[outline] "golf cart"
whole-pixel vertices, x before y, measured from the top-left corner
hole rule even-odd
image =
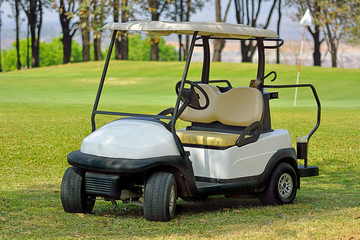
[[[142,204],[145,217],[151,221],[169,221],[175,214],[176,201],[178,197],[186,201],[203,199],[211,195],[221,195],[232,197],[244,194],[258,197],[263,204],[276,205],[292,203],[300,185],[300,177],[318,176],[319,172],[318,167],[307,165],[308,141],[320,125],[320,103],[314,87],[310,84],[292,85],[265,85],[265,80],[270,76],[275,80],[277,74],[273,71],[264,76],[265,60],[265,49],[280,47],[284,43],[273,31],[253,28],[245,25],[220,23],[209,23],[136,21],[124,23],[108,23],[103,28],[112,30],[112,38],[91,117],[92,133],[83,140],[80,149],[69,154],[68,161],[71,166],[65,172],[61,186],[61,199],[64,210],[71,213],[91,213],[97,197],[112,201],[115,206],[117,200]],[[155,115],[97,110],[114,42],[118,31],[144,31],[154,35],[186,34],[193,35],[182,79],[175,86],[177,96],[176,105]],[[287,130],[271,128],[269,101],[278,97],[278,92],[265,92],[265,89],[304,87],[311,88],[318,106],[317,123],[311,132],[297,141],[297,153],[292,146],[290,135]],[[252,80],[249,87],[235,87],[227,80],[209,80],[210,58],[209,39],[246,40],[256,41],[258,52],[258,67],[256,80]],[[201,79],[192,82],[186,78],[195,46],[203,49],[203,66]],[[95,116],[99,114],[119,116],[120,118],[96,129]],[[188,123],[185,129],[175,129],[178,118]],[[302,160],[304,165],[298,165],[298,159]]]

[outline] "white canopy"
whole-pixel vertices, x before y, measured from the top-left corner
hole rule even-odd
[[[234,24],[214,22],[175,22],[153,21],[131,21],[133,22],[119,23],[109,23],[104,26],[104,29],[128,31],[146,31],[152,34],[156,35],[167,36],[171,34],[183,34],[192,35],[198,30],[198,35],[203,36],[221,37],[228,38],[236,38],[247,39],[257,37],[274,38],[278,37],[276,33],[271,30],[255,28],[240,24]]]

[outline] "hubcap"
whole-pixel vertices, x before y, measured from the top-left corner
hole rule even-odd
[[[293,190],[293,180],[290,174],[286,173],[283,173],[280,177],[278,183],[278,189],[279,195],[283,198],[288,198],[291,194]]]

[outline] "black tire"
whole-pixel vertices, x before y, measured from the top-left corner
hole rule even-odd
[[[293,202],[295,198],[297,192],[298,184],[298,177],[296,172],[290,164],[286,163],[279,163],[275,168],[271,176],[266,189],[263,193],[260,194],[259,198],[262,204],[267,205],[278,205],[289,204]]]
[[[177,186],[175,178],[173,174],[166,172],[156,172],[149,177],[146,184],[144,192],[144,203],[143,207],[145,218],[150,221],[169,221],[175,214],[176,203],[177,195]]]
[[[70,213],[91,213],[95,203],[95,198],[90,196],[86,194],[85,189],[85,171],[82,169],[74,167],[69,167],[65,172],[62,180],[61,187],[61,200],[64,211]]]

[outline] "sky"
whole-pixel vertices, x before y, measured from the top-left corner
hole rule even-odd
[[[8,3],[4,2],[1,7],[2,13],[2,28],[1,33],[2,43],[2,48],[8,49],[15,40],[15,22],[13,16],[14,14]],[[61,28],[58,14],[53,10],[46,10],[44,14],[42,30],[41,31],[41,41],[49,42],[53,38],[61,35]],[[289,40],[301,40],[302,36],[302,28],[299,23],[293,21],[289,16],[294,13],[294,9],[283,9],[283,12],[280,36],[282,38],[286,41]],[[215,22],[215,7],[213,1],[209,1],[202,10],[191,16],[190,21],[198,21]],[[265,2],[260,19],[259,23],[264,23],[271,6],[269,2]],[[235,13],[233,1],[226,22],[231,23],[236,23]],[[275,9],[273,14],[271,23],[268,29],[276,31],[277,15],[277,10]],[[25,21],[22,25],[22,29],[20,38],[25,38],[26,34]],[[222,11],[223,13],[229,0],[222,0]],[[79,41],[80,37],[78,32],[77,40]],[[25,15],[21,16],[24,20]]]

